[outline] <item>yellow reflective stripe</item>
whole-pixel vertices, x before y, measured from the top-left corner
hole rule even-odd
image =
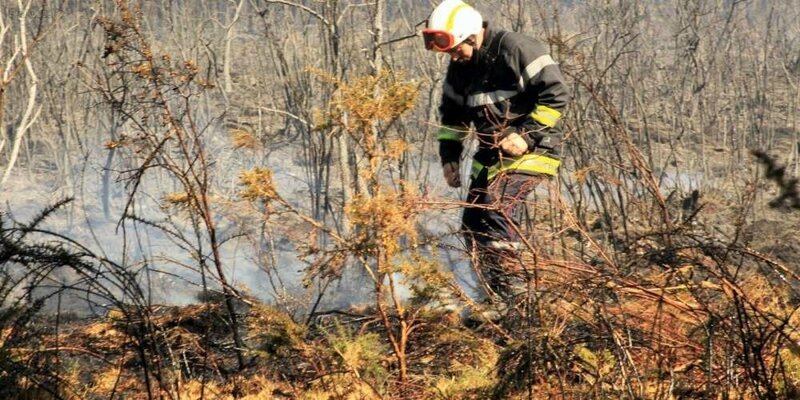
[[[486,167],[485,166],[476,160],[473,159],[473,160],[471,168],[471,175],[473,179],[477,178],[482,170]]]
[[[533,120],[543,125],[550,127],[554,127],[560,118],[561,116],[561,112],[549,107],[542,105],[537,105],[537,106],[534,112],[530,114]]]
[[[457,129],[453,127],[444,126],[440,128],[437,134],[437,140],[447,140],[462,141],[466,135],[465,131]]]
[[[446,32],[452,32],[454,27],[455,22],[455,18],[459,11],[463,8],[467,8],[470,7],[466,4],[464,2],[453,9],[448,17],[446,25]]]
[[[507,158],[492,166],[486,167],[476,160],[473,160],[472,167],[472,177],[476,178],[484,168],[488,168],[488,179],[491,179],[500,173],[512,171],[515,172],[545,174],[555,176],[560,165],[561,161],[544,155],[536,154],[527,154],[522,156],[514,158]]]

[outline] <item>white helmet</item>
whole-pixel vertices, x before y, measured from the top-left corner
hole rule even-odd
[[[445,0],[435,8],[428,19],[427,27],[423,32],[426,48],[430,50],[447,51],[464,41],[471,35],[479,34],[482,28],[483,20],[480,14],[472,7],[460,0]]]

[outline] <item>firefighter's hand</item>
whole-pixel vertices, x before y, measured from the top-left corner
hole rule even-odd
[[[504,153],[510,156],[514,157],[519,156],[526,153],[528,149],[528,146],[526,142],[518,133],[515,132],[510,134],[500,141],[499,146]]]
[[[457,188],[461,186],[460,169],[458,161],[453,161],[442,164],[443,174],[448,185],[451,187]]]

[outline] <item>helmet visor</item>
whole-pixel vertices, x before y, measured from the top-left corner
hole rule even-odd
[[[427,50],[433,50],[441,52],[447,52],[455,43],[455,39],[451,33],[439,30],[424,29],[422,33],[425,46]]]

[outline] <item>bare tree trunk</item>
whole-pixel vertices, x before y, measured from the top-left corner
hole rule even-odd
[[[111,174],[113,161],[116,151],[116,146],[112,145],[108,150],[108,153],[104,165],[101,186],[101,199],[104,216],[107,220],[111,220],[110,207],[110,188]],[[116,116],[117,112],[112,104],[112,106],[109,129],[112,142],[117,140],[117,120]]]
[[[27,14],[31,5],[31,0],[24,6],[22,0],[18,0],[18,6],[20,11],[19,20],[20,25],[19,30],[19,44],[15,54],[12,59],[19,53],[24,59],[24,64],[27,72],[30,85],[28,88],[28,97],[27,104],[20,120],[16,128],[14,137],[11,147],[11,153],[3,175],[0,179],[0,190],[5,185],[17,160],[24,135],[36,120],[42,107],[37,107],[38,78],[33,69],[28,52],[28,47],[26,25]],[[4,73],[2,87],[7,86],[8,80],[14,78],[9,76],[10,71],[8,67]],[[2,26],[3,33],[7,30],[6,26]],[[10,62],[9,67],[14,64]],[[3,17],[0,14],[0,21]]]
[[[240,16],[241,11],[244,4],[245,0],[240,0],[236,8],[235,13],[229,24],[227,25],[225,41],[225,51],[223,69],[223,74],[225,85],[225,92],[230,93],[233,91],[231,73],[231,68],[232,60],[231,53],[232,43],[236,36],[235,26]]]
[[[381,44],[383,41],[383,20],[385,12],[385,0],[376,0],[374,6],[373,27],[372,25],[373,35],[373,57],[372,62],[373,74],[379,73],[382,67],[382,55]]]
[[[5,146],[8,138],[12,136],[13,125],[6,128],[4,122],[5,96],[6,88],[4,83],[0,82],[0,134],[2,134],[2,138],[0,140],[0,153],[1,155]]]
[[[342,189],[342,204],[348,204],[352,199],[352,180],[351,182],[352,173],[349,162],[349,147],[347,142],[348,136],[341,131],[336,138],[339,151],[339,164]],[[342,230],[341,234],[345,236],[349,234],[349,223],[345,220],[346,216],[342,214]]]
[[[376,0],[374,7],[373,21],[372,22],[373,45],[372,74],[377,77],[381,73],[382,67],[382,59],[381,44],[383,33],[383,24],[382,22],[385,11],[385,2],[382,0]],[[369,160],[367,161],[371,164],[369,168],[377,168],[376,173],[372,180],[362,193],[364,195],[369,196],[373,195],[376,189],[377,182],[374,178],[378,178],[381,160],[380,151],[381,146],[377,123],[373,121],[370,125],[369,137],[366,141],[365,149]],[[376,99],[379,95],[380,88],[376,86],[374,95],[375,94]]]

